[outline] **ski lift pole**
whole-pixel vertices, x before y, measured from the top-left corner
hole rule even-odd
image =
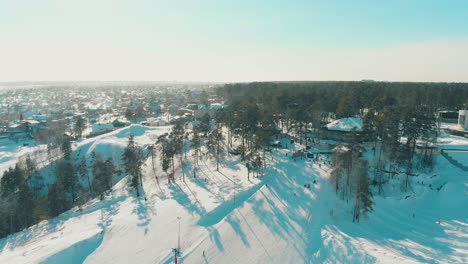
[[[176,218],[179,220],[178,223],[178,246],[177,251],[180,251],[180,222],[181,218],[180,216]]]
[[[174,263],[177,264],[178,262],[178,257],[177,259],[178,252],[177,248],[174,248],[172,249],[174,253]]]

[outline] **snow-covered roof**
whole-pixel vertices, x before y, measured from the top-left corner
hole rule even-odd
[[[31,125],[36,125],[40,123],[40,122],[35,120],[29,119],[25,121]]]
[[[348,147],[342,145],[338,145],[340,146],[335,146],[337,147],[333,148],[333,151],[338,152],[346,152],[350,150]]]
[[[39,112],[35,111],[29,111],[31,112],[27,112],[23,113],[23,118],[31,118],[35,115],[39,115]]]
[[[196,107],[198,107],[198,110],[219,110],[225,107],[225,105],[218,103],[214,103],[209,105],[200,104]]]
[[[31,117],[35,120],[39,121],[43,120],[44,121],[48,119],[49,118],[45,115],[34,115]]]
[[[201,125],[201,121],[197,120],[195,120],[190,123],[192,127],[195,127]]]
[[[210,105],[210,109],[220,110],[221,109],[225,107],[223,104],[218,103],[214,103]]]
[[[326,125],[326,126],[329,130],[342,131],[349,132],[354,128],[358,131],[362,131],[363,124],[362,119],[355,117],[347,117],[349,118],[344,118],[336,120]]]

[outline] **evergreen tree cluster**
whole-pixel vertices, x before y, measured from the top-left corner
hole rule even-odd
[[[143,152],[143,149],[135,143],[133,134],[130,134],[128,140],[128,144],[123,153],[122,156],[123,165],[126,173],[132,176],[132,185],[136,190],[138,196],[140,196],[140,186],[142,186],[142,167],[146,158]],[[101,169],[104,171],[104,176],[107,172],[105,171],[112,168],[105,166]],[[104,181],[109,182],[105,180],[105,178]],[[110,186],[112,185],[110,182]]]
[[[0,183],[0,193],[1,197],[0,210],[0,238],[11,233],[16,232],[33,224],[35,221],[34,209],[35,205],[33,191],[29,185],[25,168],[21,168],[18,164],[15,167],[5,171]]]
[[[57,216],[75,206],[82,204],[112,187],[114,176],[118,173],[112,158],[104,160],[94,152],[91,157],[91,163],[88,167],[86,156],[82,156],[78,161],[71,147],[70,137],[62,137],[60,147],[62,156],[49,165],[55,176],[55,181],[46,185],[34,157],[27,156],[25,160],[20,161],[16,166],[5,171],[0,182],[0,237],[19,231],[43,220]]]

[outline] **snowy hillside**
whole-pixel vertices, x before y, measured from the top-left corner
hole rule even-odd
[[[76,208],[67,212],[52,220],[42,222],[28,229],[0,240],[0,263],[174,263],[173,248],[178,247],[178,231],[180,226],[181,263],[468,263],[468,212],[467,208],[468,173],[455,166],[443,156],[438,155],[436,172],[414,178],[412,192],[408,194],[395,194],[389,190],[385,198],[376,196],[375,211],[358,223],[351,222],[351,215],[343,201],[336,199],[333,188],[328,181],[330,168],[323,161],[319,164],[306,160],[289,160],[290,150],[280,149],[266,155],[269,165],[263,177],[247,179],[247,169],[236,156],[227,156],[217,173],[215,161],[206,156],[200,163],[195,179],[190,164],[186,170],[185,182],[182,181],[182,170],[177,168],[175,183],[169,184],[158,162],[155,176],[149,159],[145,168],[143,183],[144,197],[137,198],[129,186],[127,176],[119,181],[103,200],[92,200],[80,211]],[[154,142],[158,135],[168,132],[168,128],[151,128],[133,126],[78,143],[76,148],[86,154],[96,151],[103,153],[119,153],[126,145],[128,132],[134,133],[137,144],[144,145]],[[468,160],[468,152],[458,152],[456,158]],[[310,183],[310,189],[303,186]]]

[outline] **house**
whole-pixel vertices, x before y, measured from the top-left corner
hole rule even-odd
[[[308,157],[315,157],[317,156],[313,156],[319,154],[332,153],[334,148],[337,146],[334,144],[317,144],[312,146],[308,149]]]
[[[178,111],[178,115],[180,115],[193,116],[194,110],[193,110],[186,108],[180,108]]]
[[[27,132],[33,132],[31,133],[37,132],[40,128],[40,126],[41,122],[34,120],[26,120],[23,122],[27,123],[28,129],[29,131]]]
[[[167,112],[174,116],[177,115],[179,107],[175,104],[174,103],[170,105],[169,105],[167,109]]]
[[[159,119],[161,118],[146,118],[146,121],[141,122],[142,125],[158,127],[156,126],[163,126],[167,125],[167,122],[164,120]]]
[[[439,122],[450,123],[457,123],[459,114],[458,111],[448,110],[442,110],[438,112],[438,120]]]
[[[175,98],[175,100],[181,104],[185,102],[186,101],[186,97],[183,95],[176,95]]]
[[[194,121],[189,122],[187,126],[188,129],[193,131],[198,128],[201,124],[201,121],[197,120],[192,120]]]
[[[47,121],[48,119],[48,117],[44,115],[32,115],[32,119],[36,121]]]
[[[363,131],[363,123],[361,118],[355,117],[347,117],[349,118],[344,118],[336,120],[328,124],[321,129],[321,134],[322,138],[327,139],[333,140],[341,142],[348,142],[355,136],[358,141],[367,141],[372,133]]]
[[[126,127],[124,126],[129,126],[131,124],[130,121],[129,121],[125,118],[119,118],[115,119],[112,123],[113,127],[117,128]]]
[[[148,106],[151,112],[154,113],[159,114],[160,112],[160,106],[158,102],[154,101],[150,102]]]
[[[9,138],[13,140],[16,140],[24,138],[31,138],[30,129],[29,124],[26,122],[20,122],[22,123],[13,124],[9,125],[6,130],[6,133],[4,134],[8,135]]]
[[[96,124],[92,124],[92,133],[90,133],[94,135],[101,134],[112,131],[114,129],[114,125],[111,123],[94,123]]]
[[[468,132],[468,110],[459,110],[458,117],[458,124],[459,128],[463,130]]]
[[[199,109],[198,108],[198,105],[196,104],[188,104],[186,107],[186,109],[195,110]]]
[[[214,104],[206,105],[201,104],[197,106],[197,107],[194,111],[194,117],[196,118],[200,118],[207,114],[212,118],[213,118],[217,111],[218,111],[226,107],[227,106],[219,103],[212,103]],[[191,109],[188,107],[187,107],[187,108]]]
[[[26,119],[32,118],[35,115],[40,115],[40,113],[36,111],[30,111],[28,112],[22,113],[23,118]]]
[[[458,114],[458,118],[456,124],[447,127],[449,133],[454,135],[467,137],[468,139],[468,110],[459,110],[457,114]]]
[[[457,125],[455,125],[449,128],[449,132],[454,135],[467,137],[468,139],[468,110],[459,110],[458,115],[458,120]]]

